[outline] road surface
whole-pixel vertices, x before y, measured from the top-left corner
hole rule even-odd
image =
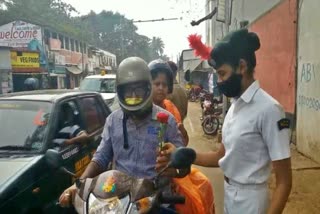
[[[189,102],[188,113],[188,117],[184,120],[184,124],[188,132],[190,140],[189,143],[189,147],[196,149],[198,151],[206,151],[215,150],[219,144],[217,142],[217,137],[205,135],[202,129],[201,124],[200,118],[201,112],[200,104],[198,102],[194,103],[195,102]],[[198,168],[210,179],[214,189],[215,206],[216,210],[216,214],[223,214],[223,199],[224,195],[223,193],[224,189],[223,188],[223,184],[224,180],[222,171],[218,168],[208,168],[195,166]]]

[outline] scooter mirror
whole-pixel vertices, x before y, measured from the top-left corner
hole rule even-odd
[[[176,149],[176,150],[171,156],[171,160],[169,166],[177,169],[189,168],[195,160],[196,158],[196,152],[193,150],[194,149],[181,147],[181,148]]]
[[[62,166],[63,165],[63,161],[62,157],[59,153],[58,151],[51,149],[47,150],[47,151],[45,155],[45,158],[48,164],[51,168],[56,169]]]

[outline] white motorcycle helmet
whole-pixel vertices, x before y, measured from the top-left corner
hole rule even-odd
[[[117,74],[116,79],[117,88],[117,92],[119,99],[119,103],[124,112],[129,115],[142,116],[152,111],[152,87],[151,83],[152,79],[151,76],[150,71],[146,62],[142,59],[138,57],[130,57],[125,59],[120,63]],[[124,90],[125,86],[135,83],[143,83],[145,88],[145,93],[142,102],[136,105],[132,105],[128,104],[125,100]]]

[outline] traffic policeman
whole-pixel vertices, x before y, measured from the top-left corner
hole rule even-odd
[[[224,213],[237,214],[249,214],[282,213],[291,190],[292,178],[289,141],[290,137],[289,131],[290,125],[290,121],[285,118],[285,114],[283,108],[277,101],[261,88],[258,81],[254,79],[254,75],[256,64],[256,58],[255,53],[260,47],[260,43],[259,38],[256,34],[245,29],[241,29],[230,33],[222,40],[218,42],[211,52],[209,63],[217,72],[218,76],[217,86],[222,93],[228,97],[234,98],[232,104],[225,118],[222,130],[222,143],[217,152],[213,152],[197,153],[197,158],[195,164],[208,167],[220,167],[223,171],[225,176]],[[276,187],[271,200],[269,202],[268,187],[267,183],[271,173],[271,169],[270,165],[272,165],[275,175],[276,181]]]

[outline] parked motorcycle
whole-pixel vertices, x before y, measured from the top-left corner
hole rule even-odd
[[[202,127],[204,132],[208,135],[212,135],[216,134],[219,129],[220,123],[219,118],[220,114],[219,113],[215,113],[217,114],[209,115],[205,116],[205,117],[202,122]]]
[[[213,94],[210,93],[204,90],[203,91],[200,98],[200,105],[202,112],[201,118],[200,119],[202,120],[204,116],[205,110],[209,109],[211,106],[213,99]]]
[[[219,128],[220,124],[220,119],[219,121],[220,116],[222,113],[222,108],[219,108],[218,103],[219,105],[219,101],[215,99],[214,99],[212,94],[207,94],[204,99],[202,107],[203,107],[202,112],[202,127],[205,134],[211,135],[216,134]]]
[[[164,169],[153,179],[140,179],[129,176],[119,171],[115,170],[107,171],[94,178],[80,179],[76,180],[77,193],[74,199],[73,203],[76,210],[79,214],[109,213],[142,214],[147,214],[159,213],[159,209],[167,209],[162,205],[167,204],[183,204],[185,200],[184,196],[176,195],[169,195],[165,194],[169,181],[170,180],[160,177],[163,171],[170,167],[181,169],[190,168],[196,157],[195,151],[189,148],[179,148],[171,155],[171,160],[165,169]],[[63,160],[57,151],[53,150],[48,150],[46,154],[46,159],[50,167],[58,169],[73,176],[76,176],[65,168],[61,168]],[[172,209],[171,213],[175,213]]]
[[[201,90],[199,95],[200,105],[202,109],[203,103],[204,102],[207,95],[210,94],[209,92],[203,89],[204,90]]]
[[[197,98],[197,96],[194,89],[192,87],[188,92],[188,100],[192,102],[196,102]]]
[[[189,101],[194,102],[195,102],[199,101],[200,95],[203,90],[200,86],[194,86],[189,90],[188,97]]]

